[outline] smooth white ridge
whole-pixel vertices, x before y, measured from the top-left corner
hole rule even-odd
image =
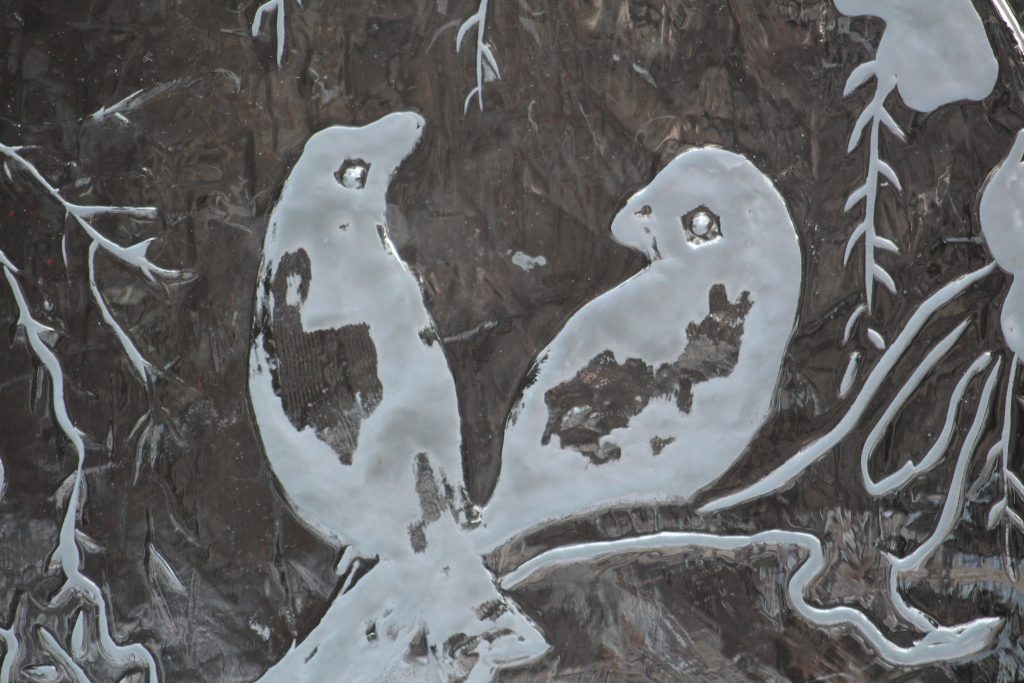
[[[845,398],[849,393],[852,388],[857,376],[859,370],[861,358],[861,353],[856,351],[850,354],[840,385],[838,394],[841,398]]]
[[[477,98],[480,111],[484,109],[483,86],[485,81],[500,78],[500,71],[493,51],[485,41],[489,0],[479,0],[478,10],[459,27],[456,38],[456,52],[460,52],[463,41],[470,30],[475,28],[476,32],[475,55],[475,76],[476,84],[466,97],[464,104],[464,114],[468,112],[469,107],[474,97]]]
[[[808,603],[806,597],[807,589],[821,574],[826,565],[820,540],[811,534],[792,531],[770,530],[750,535],[722,535],[688,532],[667,532],[612,541],[560,547],[533,558],[502,578],[501,585],[506,591],[521,586],[555,568],[635,552],[667,552],[690,548],[730,551],[765,546],[795,546],[807,552],[808,556],[791,577],[787,590],[788,603],[803,619],[819,627],[842,627],[854,630],[888,663],[900,666],[916,666],[965,657],[978,653],[990,643],[995,631],[1003,624],[1000,618],[982,618],[952,627],[928,626],[923,636],[908,646],[900,646],[890,640],[859,610],[844,606],[821,608]]]
[[[933,349],[900,390],[867,437],[861,453],[861,469],[863,482],[868,493],[874,496],[884,495],[899,489],[914,478],[929,471],[937,465],[951,442],[957,425],[956,418],[958,409],[968,386],[974,377],[989,366],[992,354],[984,353],[965,371],[951,394],[944,424],[939,434],[923,458],[917,463],[909,460],[897,471],[876,482],[872,478],[869,471],[870,459],[888,428],[927,373],[952,346],[953,338],[948,345],[940,343]]]
[[[282,67],[286,35],[286,5],[288,0],[266,0],[256,10],[251,27],[251,36],[256,37],[260,32],[265,14],[272,12],[276,13],[276,56],[278,68]],[[298,5],[302,7],[302,0],[296,0]]]
[[[928,321],[935,313],[966,290],[969,286],[991,273],[995,267],[993,263],[958,278],[939,289],[921,304],[910,318],[901,332],[870,373],[852,405],[837,425],[825,435],[806,446],[773,471],[753,484],[735,493],[723,496],[704,505],[697,511],[703,514],[723,510],[766,495],[787,487],[806,469],[828,453],[846,437],[859,423],[867,407],[895,366]]]
[[[933,532],[917,549],[902,558],[889,556],[890,572],[889,592],[893,606],[900,615],[923,630],[931,628],[934,621],[918,609],[906,603],[899,589],[899,580],[902,573],[920,570],[937,550],[951,535],[962,515],[967,474],[972,456],[977,450],[991,408],[992,398],[1000,373],[1001,359],[990,372],[978,401],[978,407],[959,454],[939,519]]]
[[[1006,24],[1012,35],[1017,46],[1018,51],[1024,54],[1024,31],[1022,29],[1016,13],[1009,0],[992,0],[992,4],[996,9],[1001,18]]]
[[[74,683],[92,683],[87,674],[50,631],[42,626],[38,626],[37,630],[40,640],[43,646],[55,659],[61,663],[63,669],[71,675],[74,679]]]

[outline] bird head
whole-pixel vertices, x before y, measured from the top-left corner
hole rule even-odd
[[[346,206],[376,212],[383,211],[389,181],[402,162],[415,148],[420,138],[425,122],[421,115],[411,112],[396,112],[361,127],[331,126],[316,133],[309,138],[289,178],[289,183],[294,191],[321,201],[344,202]]]
[[[708,147],[688,150],[677,156],[644,188],[632,196],[614,219],[611,228],[613,238],[619,243],[642,252],[652,261],[686,261],[699,255],[721,254],[755,245],[770,245],[773,239],[792,238],[794,230],[783,201],[768,178],[743,156],[721,149]]]
[[[1001,268],[1015,275],[1024,274],[1024,130],[1020,130],[1017,135],[1009,154],[990,174],[984,186],[979,206],[979,215],[983,236],[994,258]]]

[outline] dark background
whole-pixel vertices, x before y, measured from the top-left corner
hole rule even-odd
[[[427,0],[288,3],[287,55],[278,70],[272,15],[257,39],[248,34],[256,2],[141,0],[1,0],[0,142],[36,146],[24,154],[73,202],[158,206],[160,220],[102,219],[96,226],[122,243],[153,236],[152,259],[191,274],[185,281],[158,286],[103,256],[98,274],[111,309],[162,376],[144,388],[88,298],[85,236],[24,176],[0,180],[0,247],[25,273],[22,283],[37,316],[57,328],[72,417],[90,439],[87,504],[81,528],[98,546],[86,555],[86,570],[109,594],[118,640],[144,642],[157,654],[167,681],[250,681],[316,623],[336,585],[334,554],[298,523],[278,493],[254,433],[244,391],[255,277],[267,218],[306,137],[331,123],[363,124],[395,110],[416,109],[429,121],[423,141],[392,184],[391,237],[422,280],[451,359],[464,414],[467,477],[476,500],[485,501],[499,476],[502,423],[533,358],[578,307],[641,269],[644,262],[609,239],[608,224],[624,200],[685,146],[714,143],[745,154],[775,181],[801,235],[806,271],[800,318],[768,425],[716,491],[748,483],[838,421],[849,402],[835,396],[849,350],[859,349],[870,365],[879,355],[863,336],[839,349],[845,319],[860,302],[859,249],[849,270],[842,267],[843,248],[860,212],[841,213],[847,194],[864,179],[867,146],[846,155],[847,135],[872,86],[843,99],[843,85],[852,68],[870,59],[884,24],[839,16],[829,0],[494,0],[487,28],[503,77],[485,86],[485,112],[462,105],[475,80],[471,44],[454,53],[455,26],[477,9],[474,2]],[[976,490],[959,531],[915,582],[910,596],[945,623],[991,613],[1011,616],[993,653],[963,664],[904,671],[888,669],[852,635],[817,630],[801,622],[784,604],[785,573],[798,556],[770,551],[715,558],[698,553],[573,567],[517,595],[551,635],[555,653],[529,671],[509,672],[502,680],[922,680],[1011,680],[1024,675],[1019,590],[1000,568],[1001,535],[982,524],[993,490]],[[979,188],[1024,123],[1022,72],[1012,38],[987,1],[976,2],[1001,64],[999,85],[985,102],[947,106],[928,116],[912,112],[893,94],[888,107],[909,135],[906,145],[886,138],[882,152],[900,175],[904,191],[882,193],[878,224],[903,250],[886,261],[903,296],[880,295],[873,324],[891,339],[921,300],[944,282],[990,261],[974,212]],[[785,493],[700,524],[717,530],[808,529],[825,538],[832,567],[813,595],[824,604],[857,603],[900,638],[907,638],[885,604],[882,555],[928,535],[952,468],[952,459],[899,497],[875,500],[863,494],[856,465],[870,422]],[[60,579],[43,575],[63,510],[54,492],[73,469],[74,457],[49,414],[47,384],[15,328],[17,309],[7,294],[0,296],[0,450],[9,480],[0,507],[0,614],[5,625],[20,598],[34,619],[68,634],[68,617],[44,606]],[[996,273],[937,316],[925,335],[935,341],[967,314],[976,323],[908,407],[877,457],[888,472],[940,427],[948,393],[964,368],[984,349],[1002,353],[997,310],[1010,280]],[[615,511],[554,531],[538,545],[693,525],[688,508],[648,516]],[[138,90],[164,85],[121,120],[87,115]],[[175,568],[185,590],[170,587],[153,569],[153,548]],[[927,349],[920,347],[895,370],[890,397]],[[547,262],[527,273],[510,260],[520,250]],[[985,449],[999,430],[993,417]]]

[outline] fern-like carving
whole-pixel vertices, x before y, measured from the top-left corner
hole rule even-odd
[[[865,316],[870,317],[874,308],[876,284],[880,284],[892,294],[897,295],[896,285],[891,275],[878,261],[879,252],[899,253],[898,246],[890,239],[879,234],[876,218],[878,211],[878,199],[880,190],[887,185],[901,192],[901,184],[895,171],[880,155],[881,132],[885,129],[901,142],[906,142],[906,135],[885,107],[885,101],[896,88],[896,75],[873,60],[857,67],[848,78],[843,95],[847,97],[873,78],[875,82],[875,90],[872,98],[854,124],[846,152],[851,153],[861,145],[867,131],[868,165],[865,181],[850,194],[844,207],[846,213],[859,205],[864,204],[864,215],[847,240],[843,261],[846,267],[858,243],[862,241],[864,254],[863,271],[864,303],[856,309],[849,319],[844,335],[844,344],[848,342],[857,323]],[[881,350],[887,345],[884,337],[875,329],[869,328],[867,334],[872,344]]]
[[[854,124],[847,151],[852,153],[866,138],[868,149],[868,167],[865,180],[848,198],[844,212],[864,203],[864,214],[847,241],[843,264],[847,266],[858,243],[863,242],[863,300],[850,317],[842,340],[845,347],[860,322],[872,320],[877,284],[898,297],[895,281],[878,259],[881,252],[899,253],[899,249],[891,239],[880,234],[877,222],[879,193],[886,185],[901,190],[897,173],[881,156],[880,147],[883,128],[901,142],[907,142],[904,133],[885,106],[886,99],[897,90],[903,103],[912,110],[926,113],[958,100],[982,100],[992,92],[998,72],[997,63],[978,13],[970,0],[943,0],[931,3],[881,3],[870,0],[833,0],[839,12],[848,16],[875,16],[886,23],[874,59],[859,66],[851,72],[844,89],[844,98],[874,79],[875,85],[873,96]],[[845,397],[854,386],[862,356],[855,353],[849,359],[839,393]],[[879,350],[886,349],[887,341],[881,332],[869,326],[866,331],[868,342]],[[948,48],[952,43],[960,48],[954,52]]]

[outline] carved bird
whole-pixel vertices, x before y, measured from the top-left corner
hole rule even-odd
[[[542,653],[547,645],[529,622],[499,594],[464,531],[467,513],[462,474],[460,425],[455,386],[416,277],[407,268],[388,237],[385,200],[393,174],[418,143],[424,123],[416,113],[394,113],[363,127],[333,126],[312,135],[287,179],[270,219],[258,281],[248,387],[253,414],[270,466],[297,515],[332,544],[347,546],[338,573],[348,576],[340,594],[315,630],[266,674],[264,681],[372,681],[387,668],[401,665],[415,640],[424,639],[437,666],[446,676],[481,671]],[[352,586],[353,580],[371,559],[377,564]]]
[[[1001,324],[1003,335],[1008,347],[1019,357],[1024,357],[1024,273],[1024,129],[1018,133],[1008,156],[990,175],[983,189],[979,209],[983,236],[997,264],[1015,278],[1001,308]]]
[[[718,477],[737,460],[768,414],[785,352],[795,326],[801,285],[801,251],[787,206],[769,179],[744,157],[715,147],[685,150],[630,199],[612,221],[612,238],[647,255],[651,263],[633,278],[587,304],[573,316],[536,361],[529,383],[506,423],[501,474],[493,496],[483,510],[484,525],[475,533],[482,552],[545,523],[616,504],[680,502]]]

